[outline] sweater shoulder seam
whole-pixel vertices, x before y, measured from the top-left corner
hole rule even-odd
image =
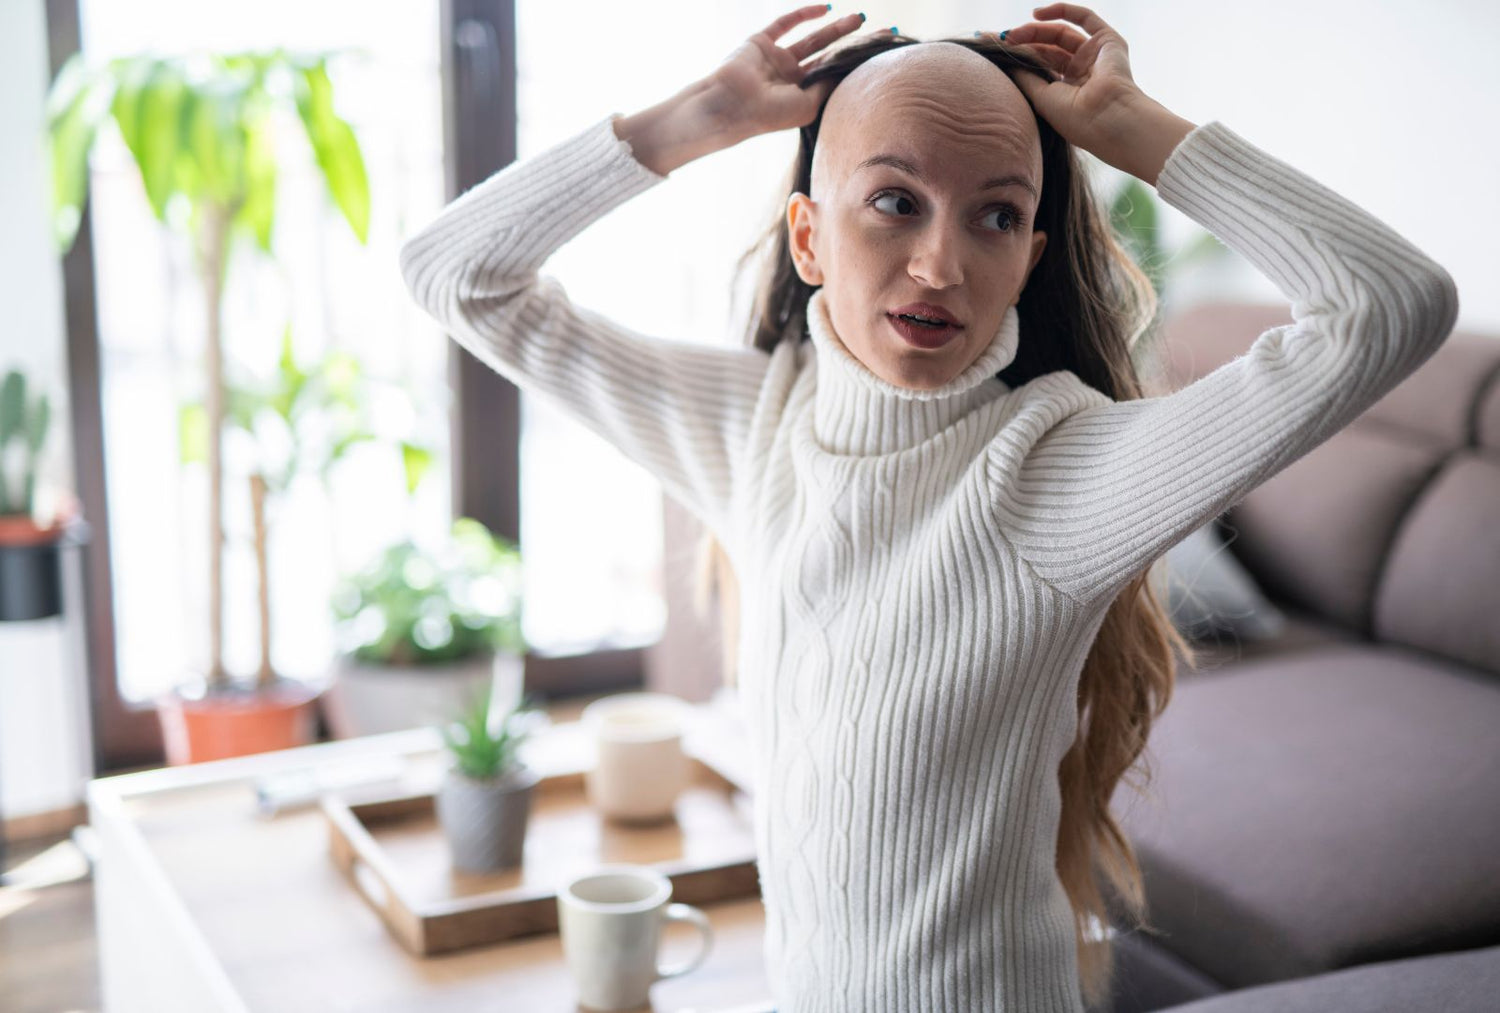
[[[986,461],[986,475],[990,492],[989,511],[993,530],[1036,581],[1062,599],[1080,608],[1084,606],[1084,602],[1041,573],[1035,564],[1006,533],[999,513],[1002,490],[995,478],[993,467],[994,455],[1000,443],[999,439],[992,439],[985,449]],[[1016,390],[1034,386],[1054,396],[1061,392],[1062,399],[1070,405],[1075,401],[1079,402],[1078,406],[1060,416],[1058,422],[1084,407],[1092,400],[1109,400],[1102,393],[1087,385],[1070,370],[1059,370],[1035,378]],[[1045,431],[1037,435],[1037,441],[1045,437]]]

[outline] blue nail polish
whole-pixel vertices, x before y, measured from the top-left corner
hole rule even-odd
[[[893,35],[898,34],[898,30],[896,26],[892,26],[890,30]]]
[[[827,10],[831,11],[832,7],[831,3],[826,4]]]
[[[999,36],[1001,41],[1005,41],[1008,33],[1008,29],[1001,32]]]

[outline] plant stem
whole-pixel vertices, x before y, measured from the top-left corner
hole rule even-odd
[[[270,660],[271,640],[271,625],[266,513],[266,482],[262,474],[255,472],[250,477],[250,485],[254,533],[254,548],[258,581],[258,603],[260,642],[260,664],[256,679],[257,689],[262,691],[270,688],[275,681],[276,675]]]
[[[222,560],[224,541],[222,502],[222,429],[225,415],[221,324],[224,269],[227,253],[228,218],[224,207],[213,200],[204,204],[203,247],[200,267],[204,285],[207,330],[205,346],[207,427],[209,472],[210,578],[210,650],[208,680],[210,690],[226,688],[229,681],[223,662],[223,583]]]

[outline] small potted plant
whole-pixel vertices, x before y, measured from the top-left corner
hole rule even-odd
[[[463,872],[486,873],[514,867],[521,864],[533,791],[540,775],[520,759],[520,747],[543,714],[524,700],[508,711],[494,712],[492,691],[487,688],[451,722],[439,727],[452,761],[439,788],[435,802],[437,817],[450,849],[454,868]]]
[[[56,616],[62,609],[58,550],[71,539],[82,542],[88,527],[77,517],[77,501],[69,493],[53,493],[57,503],[51,515],[42,518],[40,504],[44,490],[38,490],[37,476],[50,424],[50,401],[45,391],[29,397],[26,376],[19,369],[11,369],[0,384],[0,620],[29,620]]]
[[[503,705],[521,697],[525,644],[522,632],[522,564],[518,547],[472,518],[455,519],[448,538],[433,548],[408,540],[385,549],[371,565],[339,582],[332,596],[339,650],[323,705],[331,731],[339,739],[408,729],[443,721],[486,686]]]

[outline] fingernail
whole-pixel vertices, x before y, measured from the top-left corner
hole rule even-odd
[[[860,12],[859,15],[861,23],[862,23],[866,20],[866,16],[864,12]]]
[[[1000,32],[999,37],[1000,41],[1005,41],[1008,34],[1008,29]]]
[[[831,3],[826,4],[827,10],[831,11],[832,7]]]
[[[890,31],[893,34],[898,34],[898,30],[896,26],[891,26]]]

